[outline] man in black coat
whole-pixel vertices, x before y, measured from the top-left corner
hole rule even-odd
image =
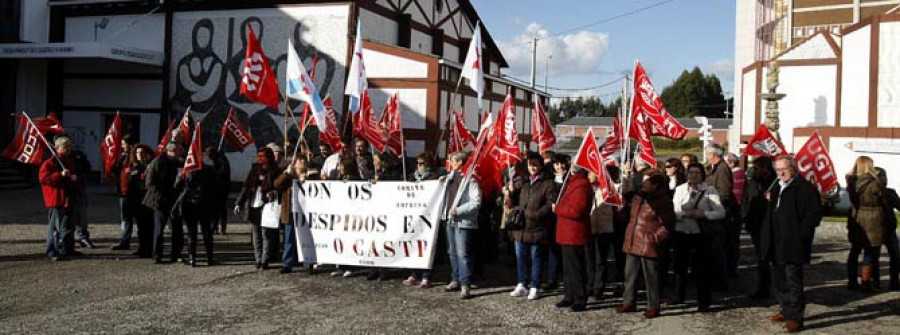
[[[147,190],[142,204],[154,210],[154,242],[153,253],[156,263],[161,263],[162,259],[165,226],[170,219],[171,210],[177,196],[174,187],[180,164],[180,158],[183,150],[179,144],[169,143],[166,147],[164,154],[154,159],[147,168],[145,184]],[[171,222],[172,242],[172,250],[171,257],[173,262],[177,262],[181,255],[183,244],[183,232],[181,220],[177,222]]]
[[[778,181],[767,194],[769,202],[761,231],[761,244],[762,258],[772,265],[772,284],[781,309],[780,313],[773,315],[770,319],[776,322],[785,322],[784,329],[789,332],[797,332],[802,328],[805,309],[805,300],[803,292],[803,265],[810,263],[812,242],[815,230],[821,221],[822,213],[819,193],[813,185],[796,174],[795,164],[790,157],[782,156],[775,160],[775,169]]]
[[[757,274],[758,278],[757,287],[751,298],[756,299],[766,299],[770,297],[771,276],[769,263],[763,260],[760,237],[763,222],[768,204],[765,194],[768,188],[773,185],[776,178],[771,158],[762,156],[755,159],[744,191],[740,214],[746,230],[751,236],[757,258]]]

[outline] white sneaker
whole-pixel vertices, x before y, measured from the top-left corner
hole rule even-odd
[[[349,270],[347,270],[343,273],[343,277],[346,278],[352,277],[354,274],[354,272]]]
[[[534,300],[538,299],[539,295],[539,289],[535,288],[531,288],[529,291],[527,298],[529,300]]]
[[[527,292],[527,290],[524,285],[520,283],[516,287],[510,294],[511,297],[521,297],[526,296]]]
[[[343,273],[344,272],[340,270],[336,270],[330,273],[331,278],[332,277],[334,277],[341,276]]]

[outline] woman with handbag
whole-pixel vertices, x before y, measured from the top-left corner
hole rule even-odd
[[[257,150],[257,163],[253,164],[246,178],[242,189],[238,197],[234,211],[236,215],[244,213],[244,217],[251,225],[251,237],[254,250],[255,265],[257,269],[268,269],[269,263],[276,252],[278,239],[278,229],[262,228],[262,214],[264,205],[276,200],[274,181],[277,174],[274,153],[270,148],[264,147]]]
[[[667,304],[675,305],[684,303],[688,279],[688,269],[690,265],[696,281],[698,309],[701,313],[709,311],[711,296],[710,292],[711,278],[709,271],[711,267],[710,238],[706,232],[711,221],[724,219],[726,213],[715,187],[709,187],[705,182],[705,169],[700,163],[691,163],[687,170],[687,183],[681,185],[676,188],[673,201],[674,209],[677,219],[674,238],[675,252],[675,272],[676,294]]]
[[[847,227],[851,248],[847,262],[848,288],[852,290],[862,289],[870,292],[878,287],[877,270],[880,248],[883,241],[883,229],[884,213],[881,203],[881,198],[885,192],[885,185],[878,177],[872,159],[867,156],[859,156],[853,168],[847,176],[847,188],[851,204],[851,209],[848,219]],[[863,263],[858,269],[861,276],[861,285],[857,281],[858,258],[861,251],[864,251]]]
[[[517,230],[510,230],[510,236],[515,242],[515,248],[517,263],[517,274],[518,286],[509,294],[514,297],[521,297],[526,296],[530,300],[535,300],[539,297],[542,269],[542,259],[548,244],[549,233],[554,217],[551,204],[556,201],[557,189],[553,180],[546,177],[543,160],[537,153],[527,155],[528,175],[519,194],[518,205],[524,216],[524,228]],[[530,289],[525,288],[529,283],[527,258],[531,257],[531,268]]]
[[[674,229],[676,218],[672,201],[667,195],[667,178],[661,173],[648,169],[638,191],[632,199],[631,214],[624,241],[623,250],[626,254],[625,277],[625,290],[623,300],[623,304],[616,308],[616,313],[632,312],[636,310],[635,305],[636,286],[638,273],[642,270],[644,279],[648,303],[648,307],[643,314],[645,318],[654,318],[658,316],[660,307],[659,296],[660,291],[659,278],[659,258],[663,257],[668,237]]]

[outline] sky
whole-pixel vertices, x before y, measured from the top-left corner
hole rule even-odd
[[[733,73],[735,17],[735,2],[731,0],[575,0],[472,0],[487,29],[498,44],[510,66],[502,73],[529,81],[532,55],[531,36],[543,37],[538,43],[537,60],[537,86],[543,86],[546,72],[550,87],[573,89],[564,91],[549,90],[555,96],[600,95],[602,100],[611,101],[622,88],[622,82],[588,90],[583,89],[610,83],[622,77],[622,73],[632,71],[635,59],[640,59],[658,92],[672,83],[683,70],[690,70],[697,66],[705,73],[714,73],[720,78],[726,97],[730,97],[733,86]],[[610,19],[636,10],[640,12],[618,18]],[[589,27],[582,27],[603,20],[608,21]],[[552,55],[549,61],[549,72],[545,71],[548,64],[548,55]]]

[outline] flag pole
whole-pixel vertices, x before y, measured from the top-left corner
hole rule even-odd
[[[63,170],[67,170],[63,162],[57,154],[54,147],[51,146],[48,141],[34,123],[28,114],[23,109],[22,113],[26,118],[30,125],[34,127],[39,136],[47,147],[49,148],[52,155],[60,165]]]
[[[221,131],[220,132],[220,140],[217,147],[217,152],[221,151],[221,148],[223,144],[225,132],[225,125],[223,122],[223,127]],[[232,116],[233,112],[233,107],[229,110],[229,114],[226,118],[226,122]]]

